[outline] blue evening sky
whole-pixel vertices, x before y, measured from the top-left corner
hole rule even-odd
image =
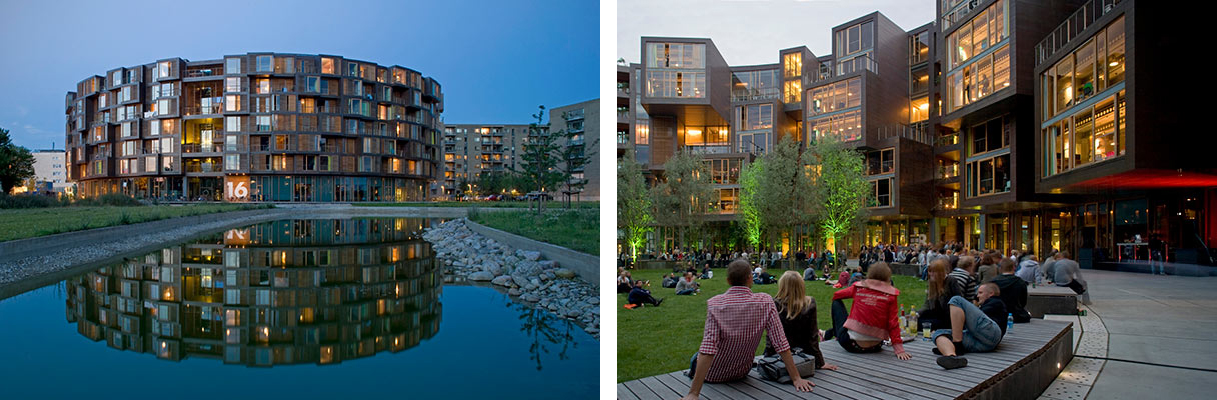
[[[179,57],[190,60],[220,59],[223,55],[265,51],[312,54],[333,54],[387,66],[402,65],[439,80],[445,96],[445,123],[528,123],[537,106],[555,107],[598,98],[599,13],[596,1],[365,1],[347,0],[255,1],[90,1],[0,0],[0,127],[10,130],[16,144],[35,149],[64,146],[64,97],[79,81],[115,68],[150,63],[162,58]]]

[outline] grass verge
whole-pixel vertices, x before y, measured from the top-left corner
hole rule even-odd
[[[689,368],[689,359],[697,350],[701,343],[706,313],[706,300],[727,290],[725,269],[716,269],[714,279],[701,281],[702,292],[695,296],[676,296],[673,289],[660,287],[662,276],[671,271],[655,270],[631,270],[634,279],[648,279],[652,281],[651,291],[656,298],[666,298],[660,307],[646,307],[630,310],[623,308],[627,298],[626,294],[616,294],[618,343],[617,360],[617,381],[622,382]],[[832,293],[836,290],[820,281],[804,282],[808,294],[817,302],[817,323],[821,329],[828,329],[831,325],[830,309]],[[914,277],[894,276],[895,284],[901,292],[898,301],[907,308],[910,304],[919,307],[924,303],[926,284]],[[754,285],[752,291],[776,294],[779,285]],[[761,354],[766,340],[762,341],[755,354]],[[779,277],[781,271],[770,271]],[[834,343],[823,343],[821,345],[837,345]]]
[[[538,216],[528,211],[480,212],[474,209],[469,212],[470,220],[493,228],[593,255],[598,254],[599,238],[599,208],[594,208],[569,210],[561,209],[551,209]]]
[[[14,240],[103,227],[132,224],[170,218],[249,209],[271,208],[267,205],[214,204],[201,204],[178,206],[161,205],[151,206],[80,206],[0,210],[0,241]]]

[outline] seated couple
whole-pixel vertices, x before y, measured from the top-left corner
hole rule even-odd
[[[809,392],[814,384],[800,376],[791,354],[791,346],[800,348],[814,357],[817,369],[837,370],[836,366],[825,362],[818,345],[819,333],[816,322],[816,306],[813,298],[806,296],[802,278],[797,272],[788,271],[781,277],[776,299],[764,293],[754,293],[750,290],[753,283],[748,261],[736,260],[727,267],[727,280],[731,287],[724,293],[707,300],[707,313],[703,339],[698,352],[691,361],[692,384],[689,393],[683,399],[697,399],[704,382],[728,382],[745,378],[752,367],[754,351],[758,347],[763,331],[768,335],[766,355],[779,354],[795,387],[800,391]]]

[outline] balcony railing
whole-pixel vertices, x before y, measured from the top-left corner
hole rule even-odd
[[[202,144],[195,143],[191,144],[182,144],[181,149],[182,153],[202,153],[223,152],[223,144]]]
[[[951,146],[957,144],[959,141],[959,133],[953,134],[936,136],[935,142],[935,146]]]
[[[185,164],[185,172],[223,172],[222,165],[219,163],[200,163],[196,164]]]
[[[202,77],[218,76],[224,74],[221,68],[217,67],[213,68],[192,70],[187,70],[185,77],[189,78]]]
[[[188,116],[194,115],[213,114],[221,114],[223,111],[223,105],[198,106],[189,106],[183,107],[183,115]]]
[[[1123,0],[1089,0],[1035,46],[1036,67],[1049,58],[1054,53],[1064,47],[1072,39],[1083,31],[1099,18],[1114,10],[1116,6],[1120,4]]]
[[[958,164],[953,164],[949,165],[941,165],[937,167],[936,174],[936,179],[949,179],[958,176]]]
[[[924,127],[919,127],[899,124],[896,125],[875,128],[875,136],[877,140],[881,140],[892,137],[900,137],[927,144],[932,143],[930,135]]]

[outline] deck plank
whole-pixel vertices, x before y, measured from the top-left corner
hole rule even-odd
[[[896,359],[890,346],[880,353],[860,354],[848,353],[834,342],[823,342],[820,347],[827,361],[842,367],[837,371],[818,370],[811,380],[818,385],[809,393],[798,392],[792,385],[758,379],[755,375],[741,381],[703,385],[702,398],[710,400],[769,400],[793,398],[804,399],[847,399],[851,400],[894,399],[924,400],[948,398],[960,399],[984,393],[1000,380],[1013,378],[1009,373],[1043,355],[1070,328],[1071,322],[1038,320],[1028,323],[1018,324],[994,352],[964,354],[969,362],[968,367],[954,370],[943,370],[934,362],[936,357],[931,351],[933,344],[927,341],[913,340],[903,345],[915,358],[905,361]],[[633,400],[678,398],[688,391],[690,381],[681,371],[618,384],[618,399]]]

